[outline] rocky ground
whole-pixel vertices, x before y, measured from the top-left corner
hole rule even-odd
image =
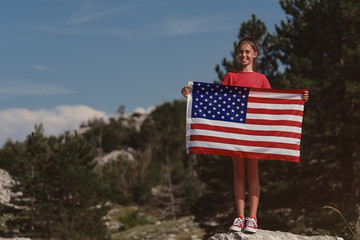
[[[152,212],[153,210],[142,209],[136,206],[128,207],[114,205],[106,217],[107,225],[110,230],[112,240],[145,240],[149,239],[164,240],[201,240],[205,234],[204,230],[199,227],[198,223],[194,222],[194,216],[185,216],[175,220],[159,220],[157,217],[156,212]],[[135,226],[126,228],[126,223],[121,222],[121,219],[124,214],[128,214],[135,211],[139,214],[137,216],[138,224]],[[126,221],[130,221],[128,217]]]
[[[337,238],[329,236],[303,236],[290,233],[286,232],[274,231],[263,230],[259,229],[256,233],[257,234],[249,234],[240,232],[238,233],[230,232],[217,234],[208,239],[210,240],[344,240],[341,238]]]

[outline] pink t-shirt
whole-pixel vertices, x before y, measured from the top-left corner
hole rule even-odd
[[[255,72],[244,72],[239,71],[235,72],[228,72],[225,76],[221,83],[223,85],[238,86],[243,87],[264,88],[271,88],[270,84],[266,76],[263,74]]]

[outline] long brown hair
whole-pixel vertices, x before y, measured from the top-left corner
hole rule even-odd
[[[248,36],[248,37],[241,39],[237,46],[236,50],[236,54],[238,54],[240,46],[245,43],[250,44],[250,45],[257,54],[258,57],[259,53],[259,50],[258,45],[256,41],[252,36]],[[255,72],[258,67],[257,57],[253,59],[253,72],[254,70]],[[240,70],[242,70],[242,67],[240,63]]]

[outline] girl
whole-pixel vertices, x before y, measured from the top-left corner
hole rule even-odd
[[[243,231],[252,233],[256,232],[258,228],[257,221],[257,211],[259,202],[260,188],[258,172],[258,159],[245,159],[238,157],[234,157],[232,158],[234,169],[234,186],[235,200],[237,212],[237,216],[229,230],[236,231]],[[256,58],[258,55],[258,47],[255,41],[250,36],[240,41],[237,47],[237,54],[240,64],[240,71],[227,73],[221,83],[223,85],[259,88],[271,88],[268,80],[265,75],[255,72],[254,70],[256,66]],[[249,198],[249,217],[245,217],[244,211],[245,205],[245,173],[247,173]],[[181,92],[184,97],[187,97],[190,92],[191,86],[185,86]],[[303,97],[306,102],[308,99],[308,92],[306,92]]]

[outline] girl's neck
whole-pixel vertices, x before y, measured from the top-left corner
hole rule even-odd
[[[254,72],[253,67],[252,65],[246,65],[248,66],[244,66],[241,71],[244,72]]]

